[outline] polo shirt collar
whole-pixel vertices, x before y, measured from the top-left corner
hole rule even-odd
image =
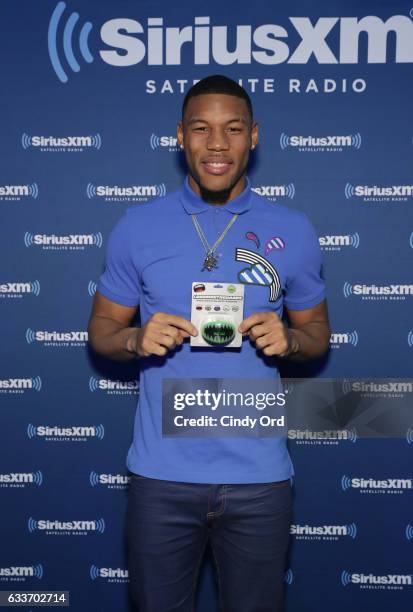
[[[217,206],[221,209],[225,210],[232,214],[241,214],[247,211],[251,208],[251,201],[252,197],[251,184],[250,180],[246,176],[246,185],[243,191],[234,199],[222,205],[213,205],[206,202],[190,187],[188,175],[184,182],[181,192],[181,203],[188,214],[198,214],[214,208]]]

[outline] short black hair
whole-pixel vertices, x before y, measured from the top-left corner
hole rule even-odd
[[[223,75],[211,75],[200,80],[189,89],[184,98],[182,108],[182,119],[183,119],[186,107],[190,99],[196,96],[206,94],[225,94],[235,96],[244,100],[246,103],[251,119],[253,118],[253,112],[251,100],[246,90],[235,81]]]

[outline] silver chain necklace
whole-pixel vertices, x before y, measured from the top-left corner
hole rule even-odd
[[[196,215],[192,214],[191,216],[196,230],[203,245],[206,253],[203,263],[202,271],[206,269],[210,271],[217,267],[218,258],[213,254],[217,247],[223,239],[230,228],[235,221],[239,214],[234,214],[227,225],[212,246],[210,246],[200,225]]]

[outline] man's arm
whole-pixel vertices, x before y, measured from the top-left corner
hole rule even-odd
[[[123,306],[108,299],[97,291],[96,292],[93,303],[92,310],[88,326],[88,331],[89,343],[96,352],[117,361],[130,361],[136,358],[137,354],[126,349],[129,343],[137,336],[139,328],[129,326],[137,311],[137,306],[131,307]]]
[[[287,357],[295,361],[304,361],[321,356],[328,348],[331,331],[329,326],[326,302],[325,300],[311,308],[303,310],[285,310],[291,326],[287,327],[274,311],[260,312],[247,317],[240,325],[239,330],[243,335],[248,335],[251,341],[255,342],[255,346],[268,356],[276,355],[280,357]]]
[[[287,338],[288,344],[287,351],[285,356],[294,361],[303,361],[316,358],[323,354],[328,350],[331,333],[328,317],[326,301],[324,300],[315,307],[299,311],[285,309],[290,324],[287,330]]]
[[[164,356],[171,350],[183,343],[184,339],[192,335],[197,335],[197,331],[191,322],[179,316],[163,313],[156,313],[149,318],[145,325],[140,328],[129,326],[136,312],[137,307],[127,307],[114,302],[106,298],[97,291],[94,299],[92,311],[88,327],[89,342],[95,351],[117,361],[130,361],[137,356],[144,357],[151,355]]]

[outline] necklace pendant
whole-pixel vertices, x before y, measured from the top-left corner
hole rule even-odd
[[[206,269],[211,272],[214,268],[217,268],[217,259],[212,253],[208,253],[204,260],[202,270]]]

